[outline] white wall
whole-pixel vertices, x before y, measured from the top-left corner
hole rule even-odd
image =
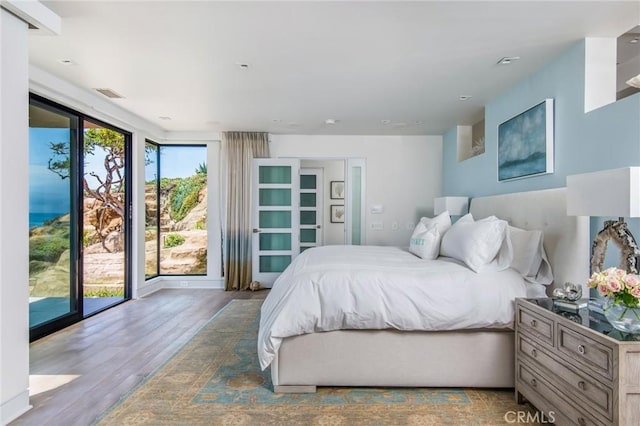
[[[28,25],[2,9],[0,13],[0,46],[2,70],[0,74],[0,262],[0,424],[6,424],[29,409],[28,379],[29,375],[29,338],[28,249],[28,151]]]
[[[442,163],[442,136],[371,136],[333,135],[271,135],[270,153],[272,157],[331,158],[366,158],[366,240],[368,245],[384,245],[407,246],[414,225],[421,216],[433,216],[433,198],[441,195]],[[381,214],[372,214],[370,210],[372,205],[383,205],[385,211]],[[381,230],[370,230],[372,222],[381,222],[385,227]],[[394,222],[399,226],[397,230],[392,229]]]
[[[320,161],[304,160],[300,163],[302,167],[314,167],[323,169],[323,229],[323,245],[337,245],[344,244],[345,240],[345,223],[330,223],[330,204],[344,204],[344,200],[332,200],[330,197],[330,181],[344,181],[345,160],[328,160]]]

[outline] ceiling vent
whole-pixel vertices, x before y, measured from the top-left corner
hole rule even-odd
[[[112,99],[120,99],[125,98],[111,89],[107,88],[95,88],[93,89],[105,96]]]

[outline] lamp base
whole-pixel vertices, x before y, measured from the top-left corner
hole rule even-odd
[[[616,221],[613,220],[605,221],[604,227],[597,235],[592,245],[591,268],[591,272],[598,272],[602,271],[607,249],[609,239],[620,249],[621,255],[620,263],[618,267],[632,274],[638,274],[638,256],[640,256],[640,249],[637,244],[635,239],[629,230],[626,223],[622,218]]]

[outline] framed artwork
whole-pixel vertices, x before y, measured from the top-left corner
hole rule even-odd
[[[498,125],[498,182],[550,173],[554,172],[554,160],[553,156],[554,146],[554,103],[553,99],[547,99],[542,102]]]
[[[344,223],[345,221],[345,209],[344,205],[330,205],[330,222],[333,223]]]
[[[330,184],[330,198],[333,199],[344,199],[345,190],[345,186],[344,181],[331,181]]]

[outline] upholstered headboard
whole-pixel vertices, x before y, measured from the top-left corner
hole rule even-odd
[[[544,234],[544,246],[554,274],[554,283],[548,287],[547,294],[551,294],[552,288],[563,286],[565,282],[569,281],[583,286],[583,294],[588,297],[589,293],[586,284],[589,273],[590,241],[589,222],[588,217],[566,216],[566,188],[551,189],[474,198],[471,200],[470,211],[476,220],[492,215],[508,221],[513,226],[530,230],[542,230]]]

